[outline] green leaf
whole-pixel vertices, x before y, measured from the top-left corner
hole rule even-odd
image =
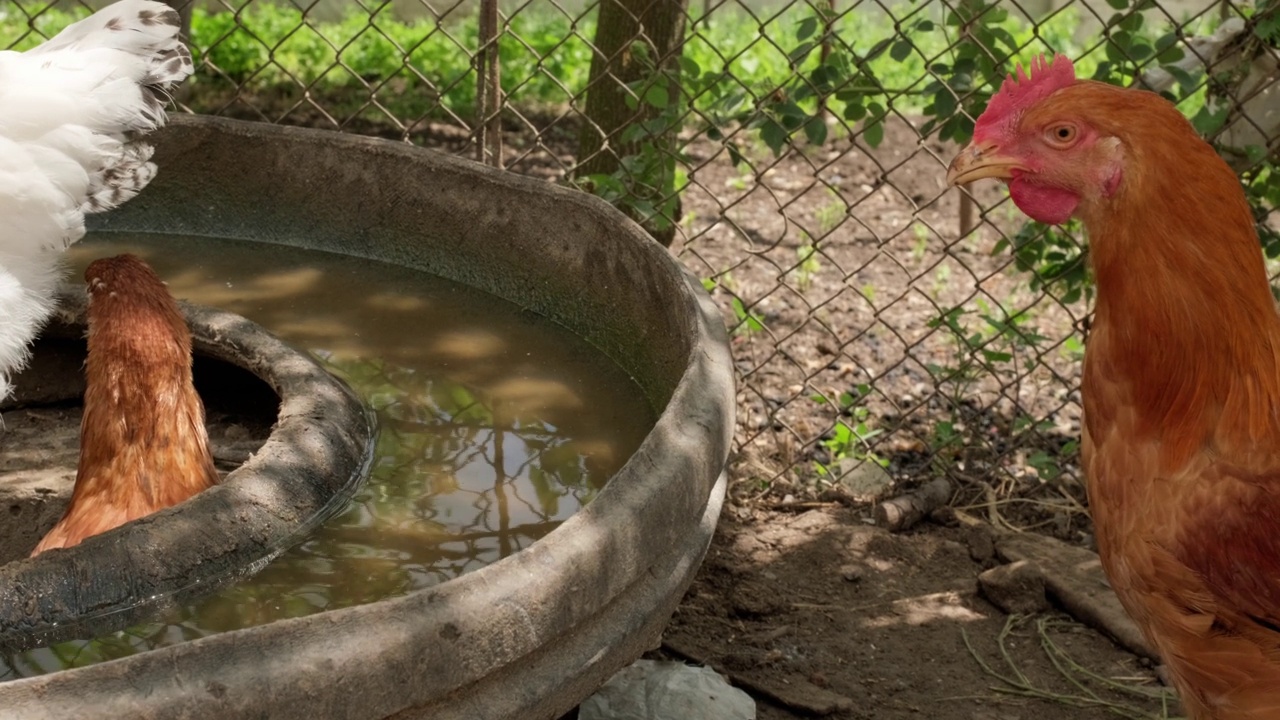
[[[800,65],[803,61],[816,46],[815,42],[807,41],[802,43],[794,49],[788,54],[788,58],[793,65]]]
[[[661,84],[654,84],[647,88],[644,95],[644,101],[651,106],[660,110],[668,107],[670,100],[666,86]]]
[[[1124,63],[1127,59],[1121,46],[1116,42],[1107,42],[1104,47],[1106,57],[1112,62],[1120,64]]]
[[[879,103],[871,103],[867,106],[870,117],[864,126],[864,140],[873,148],[878,147],[883,140],[884,134],[883,120],[885,112],[884,108]]]
[[[878,147],[883,140],[884,134],[883,124],[880,121],[876,120],[867,123],[864,128],[863,138],[873,148]]]
[[[1266,16],[1260,19],[1254,27],[1254,33],[1258,38],[1268,42],[1273,42],[1280,41],[1280,13],[1273,8]]]
[[[1107,4],[1113,8],[1117,10],[1123,10],[1129,8],[1129,0],[1107,0]]]
[[[1136,33],[1140,32],[1144,22],[1144,16],[1136,11],[1124,17],[1125,18],[1118,24],[1121,28],[1130,33]]]
[[[1230,106],[1225,106],[1217,111],[1212,111],[1207,104],[1191,120],[1193,125],[1201,135],[1208,135],[1221,128],[1227,117],[1230,110]]]
[[[781,116],[798,122],[808,117],[808,113],[793,101],[788,101],[778,105],[777,110]]]
[[[953,114],[957,108],[957,100],[955,95],[947,88],[941,88],[934,96],[934,113],[935,117],[945,117]],[[981,103],[985,106],[986,102]]]
[[[903,39],[895,42],[890,51],[890,57],[894,60],[900,62],[905,60],[911,54],[913,47],[909,40]]]
[[[810,144],[820,146],[825,142],[828,132],[828,128],[823,118],[820,114],[812,117],[805,124],[803,128],[806,136]]]
[[[885,49],[889,48],[894,41],[894,38],[886,38],[876,43],[865,55],[864,58],[864,62],[869,62],[883,53]]]
[[[1013,356],[1009,353],[994,351],[983,349],[982,354],[988,363],[1004,363],[1012,360]]]
[[[817,31],[819,24],[818,18],[814,17],[807,17],[799,22],[796,32],[796,40],[803,41],[813,36]]]
[[[1139,43],[1132,44],[1128,49],[1128,54],[1131,59],[1135,61],[1142,61],[1154,54],[1152,48],[1144,43]]]
[[[747,162],[738,145],[734,142],[728,142],[725,146],[729,154],[731,162],[735,168]]]
[[[785,129],[773,119],[766,119],[760,128],[760,135],[763,142],[772,150],[775,155],[779,155],[783,146],[787,141],[789,135]]]

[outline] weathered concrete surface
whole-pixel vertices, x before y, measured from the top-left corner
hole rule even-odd
[[[261,450],[214,487],[181,504],[91,538],[74,547],[0,565],[0,648],[23,648],[119,630],[154,612],[154,605],[205,592],[286,549],[347,502],[366,476],[372,456],[374,431],[372,417],[348,387],[302,353],[297,352],[254,323],[232,313],[182,303],[192,333],[194,352],[240,367],[266,382],[280,399],[275,427]],[[86,300],[82,290],[69,288],[61,294],[59,312],[46,333],[56,340],[83,336]],[[79,382],[44,378],[30,382],[21,374],[14,381],[22,389],[8,404],[73,398]],[[32,532],[11,536],[14,543],[38,539],[58,517],[41,497],[26,524]],[[48,374],[50,367],[80,375],[78,363],[37,364],[32,375]],[[34,542],[24,548],[1,547],[7,557],[29,554]],[[151,598],[151,605],[140,605],[139,600]]]
[[[47,718],[191,717],[484,719],[549,720],[565,712],[655,642],[705,554],[724,494],[723,470],[733,431],[734,393],[731,361],[720,313],[696,282],[637,226],[596,198],[399,143],[292,128],[179,117],[158,139],[159,176],[140,197],[100,221],[106,230],[174,232],[265,241],[346,253],[420,268],[503,297],[561,323],[584,337],[633,374],[661,415],[641,447],[592,503],[528,549],[448,583],[395,599],[228,633],[102,665],[0,685],[0,717]]]

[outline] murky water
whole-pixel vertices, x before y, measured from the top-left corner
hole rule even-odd
[[[651,427],[655,416],[631,378],[565,329],[496,298],[419,272],[355,258],[261,244],[152,236],[91,238],[72,250],[74,280],[93,258],[131,251],[149,260],[177,297],[240,313],[333,366],[377,411],[381,428],[372,477],[348,508],[254,576],[167,614],[156,621],[98,639],[71,641],[0,658],[0,680],[24,677],[116,658],[225,631],[383,599],[440,583],[529,546],[590,500],[635,449]]]

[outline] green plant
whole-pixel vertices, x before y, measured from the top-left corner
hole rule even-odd
[[[873,452],[870,441],[884,431],[870,426],[870,410],[859,402],[871,393],[870,385],[860,384],[853,391],[842,393],[833,400],[820,392],[809,396],[814,403],[835,406],[841,418],[835,423],[828,438],[819,443],[828,451],[829,463],[815,461],[814,466],[819,477],[828,477],[831,473],[831,466],[844,459],[864,460],[874,462],[886,468],[888,460],[880,457]]]
[[[948,263],[942,262],[936,267],[933,274],[933,280],[930,292],[931,297],[936,300],[946,288],[949,283],[952,273],[951,267]]]
[[[643,106],[649,111],[645,120],[627,125],[618,139],[619,143],[634,150],[620,159],[618,170],[608,174],[592,174],[574,179],[578,186],[596,194],[627,213],[652,233],[659,234],[670,229],[679,220],[680,194],[688,183],[687,172],[678,164],[685,159],[672,147],[671,138],[683,124],[689,101],[682,84],[682,78],[700,75],[696,61],[681,57],[678,71],[659,66],[651,56],[649,46],[639,40],[631,45],[630,52],[645,70],[645,78],[629,84],[625,102],[630,110],[637,111]]]
[[[319,20],[295,5],[253,2],[234,12],[211,12],[201,7],[193,11],[190,44],[198,62],[195,76],[187,82],[192,96],[186,101],[196,110],[218,110],[226,100],[216,93],[235,90],[250,98],[258,94],[298,92],[304,87],[333,114],[355,114],[367,105],[372,92],[386,112],[406,122],[425,116],[470,118],[474,112],[475,82],[467,48],[478,47],[477,19],[470,14],[444,27],[431,18],[403,22],[385,12],[350,9],[338,20]],[[503,92],[522,108],[563,106],[586,81],[591,55],[586,32],[572,32],[575,21],[559,12],[524,10],[505,18],[505,30],[511,35],[500,45]],[[0,12],[0,48],[29,49],[88,12],[46,9],[31,19],[21,12]],[[594,19],[587,17],[576,22],[579,29],[593,27]]]
[[[816,211],[815,215],[818,225],[818,237],[823,238],[843,223],[848,214],[848,205],[838,193],[828,187],[826,192],[830,199]]]
[[[1009,315],[1003,308],[994,308],[979,297],[973,310],[956,305],[928,323],[930,329],[942,331],[953,344],[956,361],[955,365],[927,364],[927,368],[934,377],[935,385],[947,391],[952,404],[957,407],[972,393],[974,382],[985,376],[1013,378],[1020,372],[1032,370],[1037,362],[1036,351],[1048,339],[1026,326],[1031,316],[1026,311]],[[1022,363],[1018,363],[1019,355],[1024,355]],[[974,315],[977,322],[970,321]]]
[[[1087,247],[1075,238],[1083,237],[1083,230],[1078,220],[1072,220],[1062,226],[1049,226],[1034,222],[1025,223],[1011,239],[1003,237],[995,245],[992,253],[1000,253],[1012,247],[1016,268],[1028,274],[1030,289],[1038,293],[1056,285],[1060,293],[1059,299],[1066,304],[1092,297],[1092,280],[1088,270]]]
[[[942,332],[953,346],[952,361],[925,364],[944,399],[951,419],[935,423],[930,441],[935,469],[944,472],[957,464],[967,448],[984,445],[981,429],[966,416],[966,409],[986,378],[994,379],[1002,385],[1017,387],[1022,377],[1038,365],[1041,349],[1048,339],[1028,327],[1029,312],[1009,313],[978,299],[972,309],[961,306],[952,307],[929,323],[929,328]],[[1052,479],[1061,474],[1061,458],[1073,455],[1076,447],[1070,446],[1054,457],[1040,449],[1033,450],[1026,460],[1044,480]],[[1031,428],[1032,420],[1020,415],[1009,424],[1009,434],[1015,438]],[[1035,429],[1046,430],[1052,425],[1042,424]]]
[[[735,295],[731,297],[731,306],[736,320],[731,331],[736,335],[749,336],[756,332],[762,331],[766,328],[763,317],[746,306],[741,299]]]
[[[914,261],[918,262],[922,261],[928,248],[930,239],[930,232],[927,226],[919,222],[915,222],[911,226],[914,238],[911,252],[911,256]]]
[[[794,276],[796,280],[796,288],[802,292],[807,291],[812,286],[813,278],[823,268],[817,250],[810,239],[806,238],[805,243],[796,248],[797,261],[788,274]]]

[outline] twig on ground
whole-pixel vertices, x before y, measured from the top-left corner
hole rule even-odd
[[[843,503],[830,501],[809,501],[792,500],[788,501],[781,501],[765,504],[766,509],[778,511],[802,511],[811,509],[815,509],[835,507],[840,507],[844,505]]]
[[[1150,720],[1152,716],[1144,710],[1124,703],[1107,700],[1088,687],[1075,671],[1082,671],[1085,678],[1101,682],[1111,689],[1140,695],[1146,699],[1160,699],[1163,703],[1160,718],[1169,718],[1166,697],[1157,698],[1131,687],[1126,687],[1087,671],[1061,651],[1047,636],[1047,624],[1037,622],[1037,632],[1041,638],[1041,647],[1055,668],[1068,683],[1080,691],[1080,695],[1059,693],[1036,686],[1018,666],[1007,644],[1008,639],[1026,618],[1021,616],[1010,616],[996,639],[998,650],[1010,674],[1004,674],[989,665],[973,645],[966,630],[962,628],[962,639],[968,651],[986,674],[1003,684],[991,688],[994,692],[1044,700],[1079,708],[1101,708],[1113,715],[1134,720]]]
[[[887,500],[877,505],[875,512],[876,524],[893,532],[903,531],[913,526],[936,509],[944,505],[951,499],[953,488],[949,479],[942,477],[929,482],[910,493]]]

